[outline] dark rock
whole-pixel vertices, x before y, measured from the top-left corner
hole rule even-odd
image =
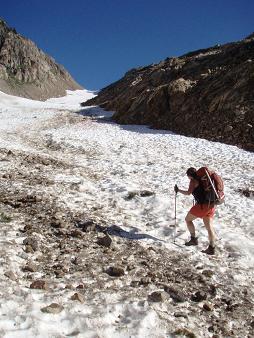
[[[84,234],[83,233],[82,231],[78,229],[75,229],[71,231],[70,234],[71,237],[80,238],[82,238]]]
[[[23,240],[23,244],[31,246],[34,251],[37,251],[39,246],[38,243],[38,242],[35,238],[31,237],[28,237]]]
[[[167,292],[174,301],[178,303],[185,302],[187,300],[185,294],[181,291],[169,285],[164,285],[164,289],[166,293]]]
[[[82,259],[79,257],[74,257],[71,262],[75,265],[81,265],[82,263]]]
[[[130,200],[134,198],[134,197],[138,195],[138,192],[134,191],[133,192],[129,192],[127,196],[126,195],[126,200]]]
[[[129,192],[127,196],[125,198],[126,200],[130,200],[137,196],[144,197],[148,197],[153,195],[156,193],[147,190],[143,190],[141,191],[135,191]]]
[[[98,238],[97,243],[98,244],[101,246],[103,246],[109,248],[111,246],[112,242],[112,241],[111,237],[107,234],[105,236],[101,237]]]
[[[52,219],[51,222],[51,224],[50,225],[54,228],[59,229],[63,228],[62,229],[66,227],[66,225],[64,221],[60,219]]]
[[[142,285],[147,285],[151,283],[151,278],[149,277],[142,277],[140,280],[139,284]]]
[[[204,303],[203,305],[203,309],[206,311],[210,311],[209,312],[213,310],[213,305],[208,303]]]
[[[250,197],[254,197],[254,190],[249,189],[251,188],[247,188],[245,189],[239,189],[238,191],[244,195],[244,196],[249,198]]]
[[[30,285],[30,289],[35,289],[48,290],[49,288],[48,283],[46,281],[42,280],[37,280],[35,281]]]
[[[155,291],[153,292],[149,295],[148,296],[148,301],[153,302],[163,302],[165,299],[165,294],[162,292],[159,291]]]
[[[82,230],[82,231],[87,232],[99,231],[103,231],[103,227],[99,225],[92,220],[83,220],[81,221],[76,221],[76,226]]]
[[[84,284],[80,284],[75,288],[78,289],[84,289],[85,287],[85,285]]]
[[[141,192],[140,190],[140,196],[143,197],[147,197],[155,195],[155,193],[151,191],[146,190],[142,190]]]
[[[239,304],[235,303],[233,304],[227,304],[226,309],[224,310],[228,311],[232,311],[230,312],[234,311],[238,306],[239,308]]]
[[[188,317],[188,315],[186,313],[182,312],[175,312],[174,315],[177,319],[178,318],[182,317],[187,319]]]
[[[119,267],[109,267],[106,271],[108,275],[115,277],[119,277],[124,275],[125,273],[123,268]]]
[[[26,225],[22,231],[23,232],[27,232],[33,229],[33,226],[31,224],[27,224],[29,225]]]
[[[65,272],[62,270],[57,270],[59,269],[55,270],[54,269],[55,276],[58,278],[64,277],[65,276]]]
[[[212,285],[214,284],[210,285],[210,290],[209,291],[212,296],[215,296],[217,292],[217,288],[216,285]]]
[[[205,300],[207,298],[207,294],[205,292],[201,291],[197,291],[196,293],[191,296],[191,300],[195,302],[199,302]]]

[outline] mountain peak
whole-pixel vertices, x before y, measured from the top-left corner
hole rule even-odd
[[[4,20],[0,18],[0,90],[8,94],[42,100],[52,97],[65,95],[67,89],[72,90],[83,88],[76,83],[68,72],[60,65],[55,62],[54,59],[46,54],[40,49],[30,40],[18,34],[14,28],[10,28]]]

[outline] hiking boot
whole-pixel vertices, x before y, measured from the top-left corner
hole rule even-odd
[[[198,238],[196,237],[191,236],[191,238],[187,243],[186,241],[185,246],[194,246],[198,245]]]
[[[210,255],[214,255],[215,253],[215,247],[214,247],[210,245],[206,248],[208,249],[202,250],[202,254],[203,253]]]

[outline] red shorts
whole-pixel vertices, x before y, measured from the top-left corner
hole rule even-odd
[[[194,216],[199,217],[197,218],[201,218],[208,217],[213,218],[213,217],[215,213],[215,207],[207,204],[195,204],[190,210],[189,212]]]

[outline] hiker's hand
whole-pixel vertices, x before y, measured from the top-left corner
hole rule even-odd
[[[179,189],[177,185],[175,185],[174,188],[175,193],[178,193]]]

